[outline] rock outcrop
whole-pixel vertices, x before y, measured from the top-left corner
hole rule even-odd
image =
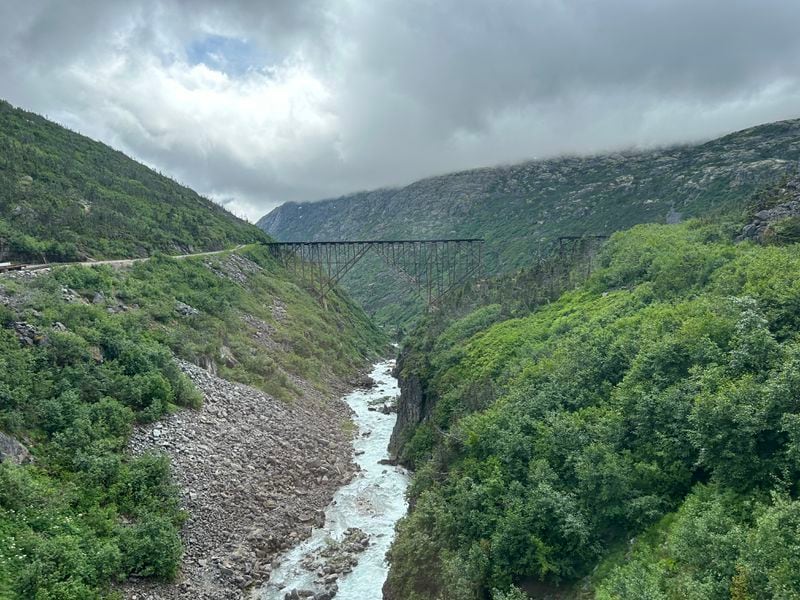
[[[408,349],[403,349],[398,358],[393,375],[397,377],[401,392],[394,409],[397,413],[397,420],[390,439],[389,450],[391,460],[398,464],[402,464],[401,456],[402,448],[410,434],[418,424],[428,417],[432,408],[429,404],[422,382],[417,374],[411,370],[404,369],[405,363],[408,358]]]
[[[800,176],[787,182],[774,192],[780,200],[779,204],[756,212],[752,221],[743,227],[739,240],[751,239],[763,242],[768,239],[775,225],[787,219],[800,217]]]
[[[8,461],[18,465],[27,464],[32,462],[31,454],[23,444],[13,437],[4,433],[0,432],[0,463]]]

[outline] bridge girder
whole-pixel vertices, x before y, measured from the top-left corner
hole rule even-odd
[[[288,268],[311,282],[323,303],[327,295],[358,262],[371,251],[380,258],[397,275],[406,282],[419,297],[430,307],[434,306],[451,290],[482,273],[484,240],[475,238],[459,239],[332,241],[277,242],[266,244],[272,255]]]

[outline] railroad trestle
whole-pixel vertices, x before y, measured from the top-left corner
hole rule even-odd
[[[470,279],[482,276],[484,239],[475,238],[465,239],[329,241],[274,242],[266,244],[272,255],[286,267],[312,283],[320,299],[324,303],[326,297],[341,280],[363,257],[372,252],[383,260],[386,265],[432,308],[449,292]]]

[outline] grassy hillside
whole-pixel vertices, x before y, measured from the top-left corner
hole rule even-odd
[[[741,226],[692,221],[679,225],[641,225],[613,237],[602,253],[597,269],[582,286],[520,318],[508,318],[497,304],[481,307],[407,348],[402,365],[404,381],[416,379],[430,416],[411,433],[402,451],[417,470],[411,488],[412,512],[401,522],[389,556],[392,568],[385,590],[388,598],[462,600],[523,598],[510,585],[566,598],[639,599],[800,598],[800,499],[800,428],[800,285],[798,244],[767,246],[732,241]]]
[[[32,464],[18,466],[7,460],[0,464],[0,598],[79,600],[111,597],[112,583],[134,575],[170,579],[180,564],[181,545],[177,530],[184,519],[164,456],[131,457],[124,451],[134,424],[157,419],[179,407],[196,407],[202,397],[174,363],[173,355],[218,371],[223,377],[253,385],[289,402],[299,393],[294,384],[299,377],[322,389],[346,376],[383,348],[384,339],[359,308],[343,297],[332,293],[325,311],[310,292],[294,283],[261,246],[255,245],[238,252],[180,261],[161,256],[119,271],[108,267],[61,267],[34,277],[25,273],[0,275],[0,431],[24,444],[33,456]]]
[[[0,260],[45,261],[65,261],[89,258],[109,258],[143,256],[159,251],[173,254],[219,249],[266,239],[258,229],[240,220],[209,200],[102,144],[63,128],[37,115],[20,110],[0,100]]]
[[[722,212],[746,200],[751,192],[789,170],[796,170],[800,154],[800,119],[764,125],[741,131],[707,143],[639,153],[625,153],[588,157],[567,157],[503,167],[480,169],[425,179],[402,188],[376,190],[313,203],[286,203],[261,219],[258,225],[280,240],[384,239],[447,237],[484,237],[488,243],[487,267],[491,274],[526,267],[560,235],[607,234],[645,222],[666,222]],[[358,267],[345,281],[346,289],[382,322],[400,322],[417,305],[408,301],[393,275],[384,273],[380,261],[372,260]]]

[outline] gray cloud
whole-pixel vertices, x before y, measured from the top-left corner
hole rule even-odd
[[[119,147],[252,219],[285,200],[311,200],[364,188],[401,183],[439,172],[557,154],[656,145],[701,139],[764,121],[800,116],[800,4],[794,0],[436,0],[311,0],[244,0],[222,3],[211,0],[82,1],[33,0],[20,6],[0,5],[0,96]]]

